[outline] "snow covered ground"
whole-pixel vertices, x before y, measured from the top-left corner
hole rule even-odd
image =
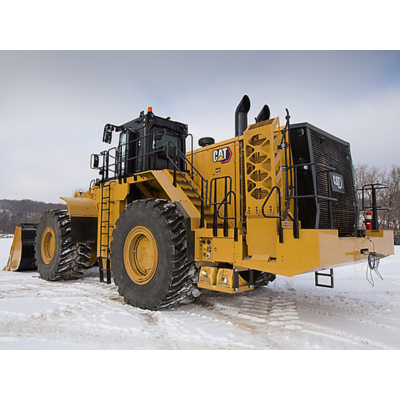
[[[82,280],[67,282],[48,282],[39,278],[37,272],[12,272],[0,271],[0,350],[13,349],[29,350],[34,349],[109,349],[114,350],[149,349],[264,350],[323,350],[327,349],[346,350],[381,350],[400,349],[400,247],[396,247],[396,254],[382,261],[379,268],[384,280],[374,276],[375,287],[371,287],[366,278],[366,263],[335,269],[335,289],[319,288],[314,286],[314,273],[291,278],[279,277],[271,285],[252,292],[233,295],[205,291],[195,303],[169,310],[153,312],[134,308],[124,303],[114,284],[108,285],[99,282],[96,269],[90,270]],[[0,241],[0,268],[6,264],[12,239],[3,237]]]

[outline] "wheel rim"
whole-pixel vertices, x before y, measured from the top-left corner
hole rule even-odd
[[[136,284],[143,285],[151,281],[156,272],[158,263],[158,248],[153,234],[146,227],[139,226],[131,230],[126,239],[124,246],[124,261],[127,272],[129,276]]]
[[[56,240],[54,231],[51,227],[47,227],[44,231],[42,235],[41,242],[41,251],[42,259],[45,264],[50,264],[53,260],[55,255],[56,245]]]

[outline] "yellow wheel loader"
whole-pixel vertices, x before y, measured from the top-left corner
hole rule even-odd
[[[379,229],[375,191],[383,186],[371,185],[374,204],[359,207],[349,143],[308,123],[291,124],[288,109],[285,124],[281,125],[278,117],[271,118],[269,107],[265,105],[251,125],[246,120],[251,105],[248,96],[244,96],[237,107],[235,114],[235,136],[218,143],[209,137],[200,138],[198,150],[193,150],[193,138],[185,124],[155,115],[150,107],[137,118],[122,125],[106,124],[102,140],[111,146],[100,154],[91,154],[91,168],[99,170],[99,178],[92,180],[86,193],[76,193],[73,198],[63,197],[69,211],[55,210],[45,213],[38,226],[28,228],[35,233],[34,256],[24,256],[22,235],[16,234],[7,269],[19,270],[18,262],[38,269],[40,277],[49,281],[78,278],[91,266],[98,265],[101,281],[111,282],[112,277],[125,301],[134,306],[154,310],[191,301],[199,295],[201,290],[213,290],[232,294],[252,290],[274,280],[276,275],[291,276],[314,271],[317,285],[333,287],[333,268],[360,261],[368,262],[375,269],[379,259],[394,253],[393,232]],[[375,219],[371,230],[360,227],[360,215],[372,209]],[[330,277],[330,285],[320,282],[321,275]],[[111,148],[112,135],[118,135],[118,144]],[[187,139],[192,146],[186,150]]]

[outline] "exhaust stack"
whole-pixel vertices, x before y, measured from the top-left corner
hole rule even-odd
[[[245,94],[237,107],[237,108],[235,112],[235,137],[241,136],[243,133],[247,128],[248,124],[247,115],[250,109],[250,105],[251,105],[249,97]]]

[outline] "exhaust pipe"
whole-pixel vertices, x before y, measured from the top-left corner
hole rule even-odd
[[[260,112],[256,118],[256,123],[257,123],[268,120],[270,117],[270,110],[268,105],[264,105]]]
[[[243,133],[247,128],[248,124],[247,115],[250,109],[250,100],[248,96],[244,95],[235,112],[235,137],[241,136]]]

